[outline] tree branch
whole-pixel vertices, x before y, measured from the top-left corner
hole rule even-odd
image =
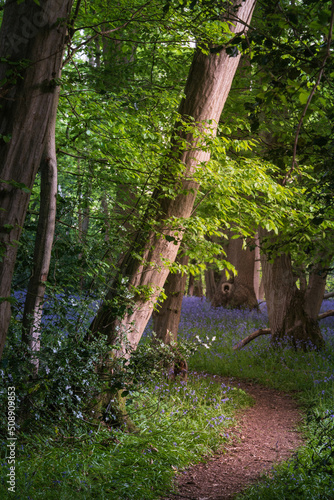
[[[334,310],[331,310],[327,311],[318,315],[317,320],[318,318],[318,321],[323,319],[327,317],[334,316]]]
[[[251,334],[242,340],[237,343],[233,348],[233,350],[240,350],[246,345],[259,336],[263,335],[267,335],[272,333],[270,328],[263,328],[265,329],[260,329],[255,331]],[[318,315],[317,320],[319,321],[327,317],[334,316],[334,310],[330,310],[325,312]],[[292,328],[289,329],[286,333],[292,332],[301,322],[299,320],[299,322],[295,324]]]
[[[244,339],[238,342],[238,344],[233,347],[233,350],[239,350],[241,349],[247,344],[259,336],[271,334],[271,329],[269,328],[264,328],[266,329],[261,329],[257,330],[248,336]]]

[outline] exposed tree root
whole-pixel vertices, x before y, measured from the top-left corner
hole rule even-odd
[[[271,334],[271,329],[269,328],[262,328],[264,329],[259,329],[255,331],[245,338],[237,343],[233,348],[233,350],[240,350],[246,345],[259,336]],[[317,319],[318,321],[323,319],[327,317],[334,316],[334,310],[330,310],[325,312],[318,315]],[[294,326],[293,328],[289,329],[286,333],[288,334],[294,330],[301,322],[297,322]]]

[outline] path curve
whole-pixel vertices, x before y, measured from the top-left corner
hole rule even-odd
[[[258,480],[261,474],[271,469],[274,463],[288,459],[296,449],[303,444],[302,434],[296,429],[302,420],[302,413],[297,404],[288,394],[265,387],[251,381],[244,381],[231,378],[219,378],[216,375],[215,380],[220,380],[227,385],[243,389],[255,399],[255,405],[239,413],[236,417],[237,423],[232,432],[236,437],[227,447],[225,453],[216,455],[204,463],[198,464],[187,469],[186,473],[178,476],[177,481],[178,488],[177,493],[164,497],[164,500],[180,500],[184,499],[197,500],[226,500],[231,499],[245,488]]]

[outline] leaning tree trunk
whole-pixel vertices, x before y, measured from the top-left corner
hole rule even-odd
[[[125,255],[121,265],[119,283],[122,277],[128,279],[127,287],[134,294],[132,307],[125,311],[121,320],[117,315],[120,311],[115,312],[115,298],[118,292],[116,286],[108,292],[104,303],[98,312],[90,327],[92,334],[106,334],[111,345],[121,335],[126,336],[132,348],[136,348],[145,327],[152,312],[152,307],[160,293],[168,274],[167,260],[171,262],[175,260],[183,236],[181,228],[177,232],[169,221],[175,218],[190,218],[198,186],[192,177],[195,169],[209,160],[210,153],[202,150],[205,146],[205,133],[211,137],[216,134],[217,126],[239,62],[240,54],[235,57],[230,57],[223,48],[218,55],[215,49],[206,56],[200,49],[196,49],[185,88],[185,96],[180,105],[179,112],[181,120],[174,129],[171,158],[176,165],[184,164],[184,170],[175,183],[175,175],[171,162],[161,176],[170,184],[173,183],[177,195],[172,199],[163,194],[163,190],[157,190],[153,196],[157,215],[154,229],[147,229],[138,234],[135,242],[136,258],[131,250]],[[235,24],[230,30],[234,32],[243,32],[250,21],[256,0],[248,0],[241,2],[234,0],[227,18]],[[202,139],[186,130],[185,122],[198,129]]]
[[[283,341],[287,341],[293,344],[295,348],[299,348],[306,349],[312,346],[319,348],[323,347],[324,341],[317,321],[325,286],[324,272],[321,280],[314,276],[311,278],[309,286],[305,292],[301,290],[296,286],[297,276],[294,275],[290,256],[283,253],[275,257],[273,263],[269,262],[267,256],[261,251],[261,259],[263,278],[271,335],[271,340],[273,344],[279,344]],[[261,237],[267,234],[261,229]],[[314,304],[309,303],[313,300]]]
[[[49,271],[54,234],[55,230],[56,212],[57,180],[57,164],[55,138],[56,121],[58,102],[58,98],[55,98],[46,137],[46,145],[41,166],[41,176],[40,205],[39,218],[35,242],[34,257],[34,265],[32,275],[29,281],[22,322],[22,340],[28,344],[32,350],[38,352],[40,349],[40,335],[42,311],[47,279]],[[34,375],[38,374],[39,360],[35,355],[32,360],[34,367]]]
[[[157,338],[166,344],[170,344],[172,340],[176,343],[181,313],[182,302],[186,284],[187,277],[186,273],[179,272],[177,273],[169,273],[168,277],[165,283],[164,290],[167,297],[161,304],[157,310],[153,312],[153,330],[156,334]],[[182,265],[187,265],[189,258],[187,255],[181,254],[176,260]]]
[[[62,57],[67,31],[67,21],[72,5],[72,0],[60,2],[55,0],[28,1],[19,3],[8,0],[5,5],[0,34],[0,81],[5,81],[1,90],[0,107],[0,201],[0,252],[1,256],[0,269],[0,357],[3,350],[10,319],[10,291],[17,251],[18,242],[24,222],[32,188],[45,146],[46,132],[56,93],[56,89],[59,84],[57,78],[62,61]],[[8,77],[9,70],[14,77]]]
[[[241,238],[233,239],[231,237],[233,233],[230,233],[229,237],[228,246],[226,250],[226,260],[234,266],[238,274],[227,281],[224,269],[221,274],[221,279],[217,287],[216,293],[212,301],[212,306],[217,307],[221,306],[235,308],[246,307],[250,309],[257,308],[258,304],[254,288],[254,278],[255,252],[248,247],[243,250],[243,241]]]

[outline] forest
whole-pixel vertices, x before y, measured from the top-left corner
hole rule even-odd
[[[333,52],[334,0],[135,0],[112,2],[104,0],[0,0],[0,499],[50,499],[171,500],[182,499],[334,499],[334,169],[334,119]],[[300,443],[279,459],[264,458],[273,468],[261,469],[235,487],[219,480],[225,474],[223,461],[212,491],[194,479],[203,465],[229,454],[232,444],[249,438],[235,432],[241,415],[259,408],[252,386],[272,398],[287,397],[296,407]],[[263,443],[272,430],[264,419]],[[240,475],[248,477],[247,467],[240,464]]]

